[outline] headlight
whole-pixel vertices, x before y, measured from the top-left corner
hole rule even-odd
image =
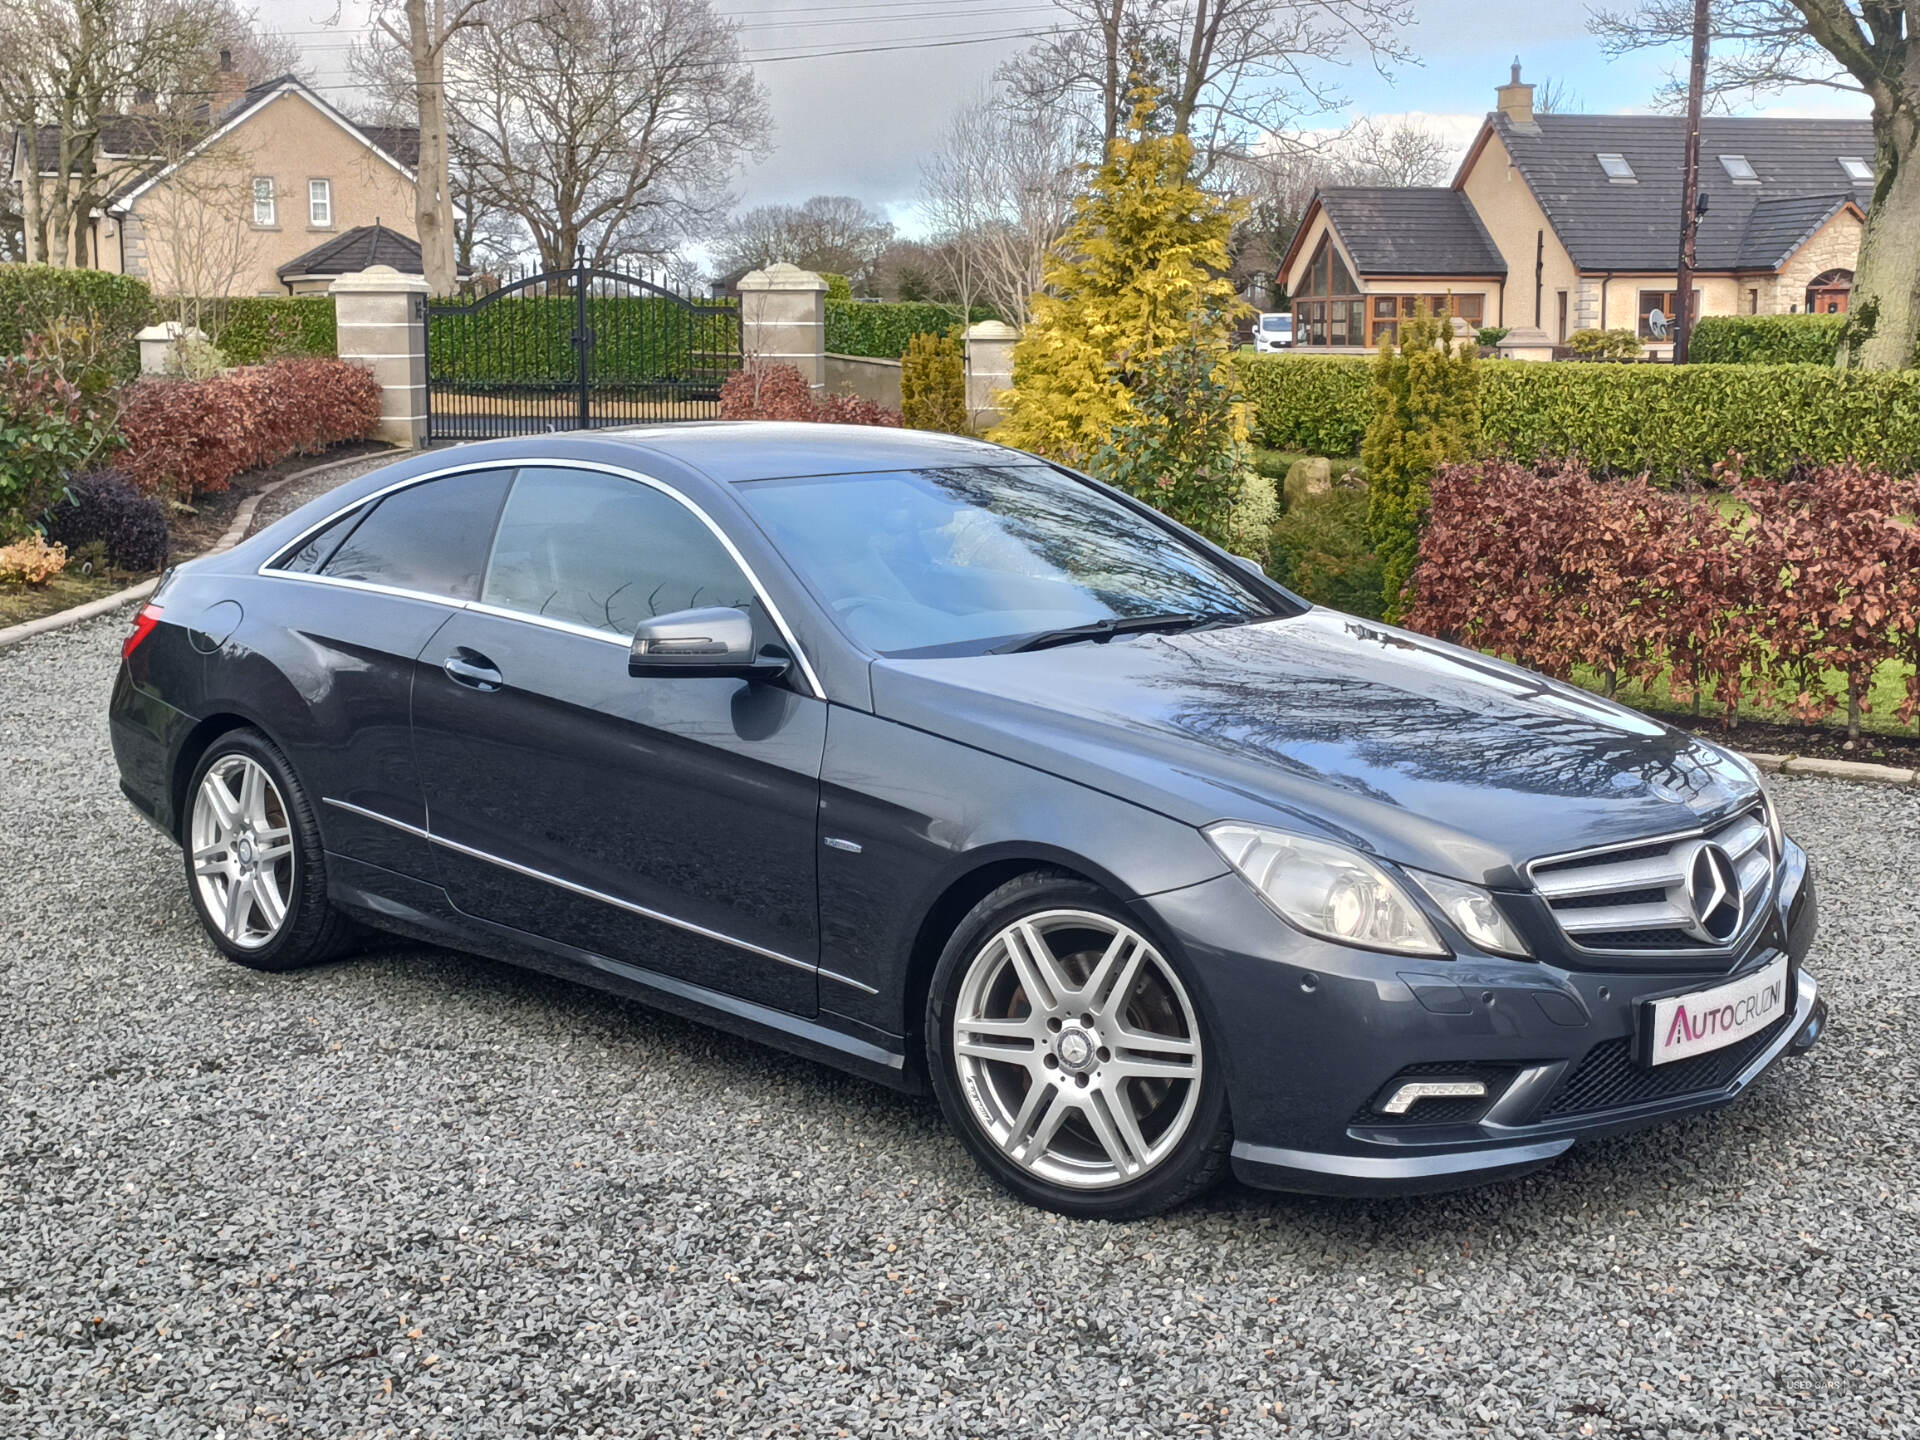
[[[1246,824],[1227,822],[1209,827],[1205,833],[1222,856],[1285,918],[1306,932],[1339,943],[1409,954],[1446,955],[1447,949],[1413,899],[1377,865],[1349,847]]]
[[[1465,936],[1484,949],[1499,953],[1531,958],[1524,939],[1515,931],[1489,892],[1479,887],[1419,871],[1409,871],[1413,878]]]

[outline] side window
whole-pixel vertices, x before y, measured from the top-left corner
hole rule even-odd
[[[362,505],[336,518],[311,535],[297,550],[284,554],[268,568],[295,573],[311,573],[320,570],[343,538],[366,512]]]
[[[733,605],[758,616],[755,593],[745,575],[703,522],[680,501],[643,483],[610,474],[559,467],[521,469],[501,517],[481,599],[487,605],[627,636],[647,618],[693,608]]]
[[[330,577],[378,584],[461,600],[477,598],[491,539],[512,472],[505,468],[450,476],[399,490],[379,501],[325,562],[322,573]]]

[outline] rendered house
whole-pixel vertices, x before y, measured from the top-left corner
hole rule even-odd
[[[104,203],[89,216],[86,252],[94,267],[141,277],[159,294],[244,295],[289,293],[280,271],[357,228],[379,226],[390,236],[413,242],[414,176],[419,134],[413,127],[362,125],[347,118],[298,77],[285,75],[217,99],[196,123],[178,124],[150,114],[113,117],[102,130],[99,164],[107,179]],[[13,173],[18,185],[33,171],[43,185],[57,163],[58,135],[45,130],[36,137],[33,162],[27,160],[27,135],[15,133]],[[412,268],[419,271],[418,245],[414,242]]]
[[[1372,349],[1423,299],[1436,309],[1448,304],[1471,326],[1504,326],[1546,347],[1581,329],[1631,328],[1653,353],[1670,353],[1682,202],[1685,122],[1680,117],[1534,114],[1532,90],[1515,67],[1450,186],[1427,188],[1330,188],[1317,193],[1279,270],[1295,311],[1295,348]],[[1709,117],[1702,124],[1700,187],[1709,204],[1696,233],[1696,315],[1845,312],[1874,174],[1870,121]]]

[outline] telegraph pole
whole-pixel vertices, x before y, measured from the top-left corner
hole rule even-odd
[[[1677,270],[1676,321],[1673,363],[1687,364],[1694,315],[1692,299],[1700,193],[1700,135],[1709,46],[1709,0],[1693,0],[1692,49],[1687,103],[1681,239]]]

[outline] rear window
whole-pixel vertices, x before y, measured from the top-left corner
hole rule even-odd
[[[506,468],[443,477],[401,490],[384,498],[339,544],[320,572],[329,577],[381,585],[462,600],[477,599],[498,516],[513,472]]]
[[[315,532],[296,550],[281,557],[271,568],[296,573],[319,572],[340,542],[365,513],[365,506],[354,509],[334,519]]]

